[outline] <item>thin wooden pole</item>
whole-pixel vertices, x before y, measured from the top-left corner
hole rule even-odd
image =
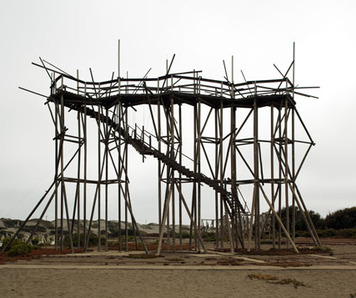
[[[59,181],[58,176],[59,165],[58,164],[59,155],[58,148],[58,139],[59,137],[58,128],[59,108],[57,100],[56,102],[55,100],[55,174],[54,181]],[[58,183],[55,183],[55,250],[58,250]]]
[[[223,131],[224,109],[223,102],[221,99],[220,104],[220,113],[219,132],[220,138],[219,142],[220,148],[219,162],[220,170],[220,185],[223,186],[224,171],[223,158]],[[220,227],[220,247],[224,249],[224,219],[223,221],[224,215],[224,200],[221,194],[220,195],[220,221],[219,219]]]
[[[83,129],[84,139],[84,176],[83,205],[83,241],[85,242],[86,237],[87,225],[87,198],[87,107],[85,103],[84,108],[84,125]],[[86,247],[84,247],[85,252],[86,251]]]
[[[167,153],[172,159],[172,144],[173,140],[171,138],[171,115],[169,109],[170,108],[164,107],[165,111],[166,121],[166,131],[167,149]],[[166,165],[166,192],[167,195],[171,196],[173,191],[175,190],[170,187],[172,186],[173,188],[173,184],[171,184],[171,174],[173,170],[170,166]],[[169,209],[167,211],[166,222],[167,220],[166,225],[167,231],[166,229],[167,239],[167,244],[168,250],[170,247],[170,204],[164,207]],[[167,191],[169,189],[171,189],[171,191]],[[168,65],[168,60],[167,62],[167,67]],[[168,82],[167,85],[168,87]],[[169,200],[170,202],[170,197]]]
[[[285,167],[284,174],[284,180],[285,198],[286,218],[286,228],[289,235],[290,233],[290,210],[289,202],[288,175],[288,167],[289,169],[288,163],[289,165],[288,158],[288,101],[286,97],[284,100],[285,107],[284,108],[284,163]],[[289,247],[289,243],[287,240],[287,250]]]
[[[108,214],[109,202],[108,181],[109,177],[108,168],[108,163],[109,143],[109,127],[108,123],[109,119],[108,108],[106,111],[105,136],[105,251],[108,251]]]
[[[296,171],[295,166],[295,115],[294,102],[295,70],[295,42],[293,42],[293,65],[292,72],[293,70],[292,82],[293,86],[292,87],[292,96],[293,100],[292,115],[292,183],[293,187],[292,196],[292,207],[293,211],[292,216],[292,237],[293,241],[295,241],[296,221],[296,208],[295,203],[296,205],[295,186],[295,179],[296,179],[295,175]]]
[[[120,58],[121,54],[121,42],[119,38],[118,41],[118,77],[120,81],[121,69],[121,56]]]
[[[182,183],[182,175],[179,171],[178,191],[179,193],[179,233],[180,237],[179,242],[180,250],[184,249],[183,248],[182,226],[182,199],[182,189],[181,191]],[[181,105],[179,105],[179,164],[182,165],[182,157],[183,145],[182,138],[183,140],[182,132],[183,134],[182,125],[182,114]]]
[[[198,132],[197,149],[198,173],[201,173],[201,147],[202,145],[201,140],[202,136],[201,125],[201,110],[202,108],[200,99],[199,98],[198,105],[198,113],[197,126]],[[197,226],[199,233],[201,230],[201,183],[196,184],[198,188],[197,205],[197,216],[198,214],[197,222]],[[199,251],[199,244],[197,236],[198,236],[196,232],[195,239],[196,247],[197,247]]]
[[[124,155],[125,175],[125,191],[124,195],[125,201],[125,251],[128,251],[128,202],[127,204],[128,200],[128,145],[126,141],[125,144]],[[125,122],[126,132],[128,135],[128,109],[126,106],[125,115]]]
[[[101,134],[100,136],[101,130],[101,123],[100,119],[101,113],[101,108],[99,104],[98,106],[98,113],[97,117],[98,127],[97,134],[97,138],[98,162],[98,191],[97,193],[98,215],[97,219],[98,223],[98,227],[97,231],[98,235],[98,250],[100,253],[101,249]]]
[[[162,220],[162,169],[161,160],[158,160],[158,216],[159,226],[159,230],[160,232],[162,228],[161,224]],[[157,108],[158,128],[158,151],[162,153],[162,146],[161,125],[161,101],[159,97],[158,99],[157,104]],[[159,92],[159,81],[157,81],[157,92]]]
[[[235,144],[235,138],[236,116],[236,108],[231,106],[230,111],[230,133],[231,135],[230,142],[231,174],[231,191],[234,204],[234,207],[232,211],[232,217],[231,219],[233,231],[236,231],[236,241],[238,237],[237,225],[236,227],[235,222],[237,215],[238,204],[237,203],[237,195],[236,172],[236,158],[235,153],[236,155]],[[234,242],[232,238],[231,240],[231,247],[232,253],[234,250]],[[225,207],[227,210],[227,207],[225,203]],[[236,248],[237,246],[237,241],[236,243]]]
[[[278,203],[278,212],[280,219],[282,216],[282,183],[281,185],[282,177],[282,164],[281,160],[282,148],[282,144],[283,143],[279,142],[278,146],[278,150],[279,160],[278,164],[279,174],[278,172],[279,180],[279,184]],[[278,112],[278,135],[280,141],[281,139],[282,135],[281,110],[281,106]],[[279,223],[278,228],[278,248],[281,249],[282,235],[282,231],[280,222],[277,223]]]
[[[257,99],[257,95],[255,95],[254,102],[254,107],[253,105],[254,113],[253,135],[254,143],[254,189],[255,211],[255,247],[258,251],[260,248],[260,236],[261,238],[260,229],[260,212],[259,189],[259,156],[258,151],[259,153],[258,142],[258,114]]]
[[[219,121],[219,110],[217,107],[215,110],[215,180],[218,181],[219,173]],[[215,246],[217,250],[219,246],[219,224],[218,226],[219,218],[219,194],[217,190],[215,190],[215,242]]]
[[[60,169],[61,185],[60,189],[61,193],[60,194],[61,198],[60,217],[60,248],[61,252],[63,250],[64,234],[64,227],[63,223],[64,217],[63,211],[64,213],[64,174],[63,170],[64,166],[64,136],[65,132],[64,123],[64,99],[62,94],[61,99],[61,111],[60,116],[61,121],[60,122],[61,128],[60,133],[61,131],[60,146]]]
[[[78,176],[77,187],[77,222],[77,239],[78,243],[77,248],[80,249],[80,238],[81,240],[80,231],[80,221],[81,217],[80,208],[81,186],[80,182],[81,176],[81,149],[82,145],[81,134],[81,114],[78,110],[77,116],[78,126],[78,173],[77,178]],[[77,70],[77,80],[78,78],[77,87],[77,94],[79,94],[79,70]]]
[[[77,238],[78,244],[77,248],[80,249],[80,238],[81,240],[80,233],[80,206],[81,186],[80,182],[81,176],[81,145],[82,147],[81,140],[81,116],[79,110],[77,115],[78,125],[78,158],[77,183],[76,199],[77,201]]]
[[[274,132],[274,108],[275,107],[271,106],[271,113],[270,118],[271,116],[270,129],[271,134],[270,153],[271,173],[271,191],[272,205],[274,209],[275,207],[275,201],[274,196],[275,191],[274,174],[274,147],[275,143]],[[273,244],[272,242],[272,247],[275,248],[275,242],[276,238],[275,231],[275,215],[272,211],[272,221],[271,225],[272,233],[272,238]]]
[[[123,168],[122,155],[122,141],[119,135],[118,142],[118,181],[119,179],[118,188],[118,240],[119,250],[121,253],[122,247],[121,249],[122,243],[122,239],[121,235],[122,231],[121,226],[121,215],[122,211],[121,202],[121,193],[122,173]],[[121,124],[123,124],[122,117],[123,117],[122,112],[122,104],[121,100],[120,100],[117,106],[118,106],[118,125],[121,127],[126,128]]]
[[[172,168],[171,180],[172,188],[173,189],[172,194],[172,251],[175,252],[176,237],[175,228],[175,189],[174,185],[175,181],[175,172]],[[175,159],[175,131],[174,126],[175,128],[174,107],[174,99],[172,96],[170,105],[171,107],[171,112],[170,117],[171,115],[170,124],[171,144],[171,157],[174,161]]]

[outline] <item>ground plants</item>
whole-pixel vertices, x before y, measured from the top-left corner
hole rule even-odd
[[[292,284],[296,290],[299,286],[301,286],[306,287],[307,285],[302,282],[295,279],[285,278],[287,279],[283,279],[275,281],[267,281],[270,283],[274,284],[278,284],[287,285]]]
[[[31,245],[27,244],[21,240],[19,239],[14,239],[10,245],[11,246],[7,247],[6,254],[11,257],[25,256],[30,253],[32,249]],[[5,238],[4,243],[3,241],[4,248],[10,240],[9,238]]]
[[[247,277],[252,280],[254,279],[263,280],[267,282],[267,283],[276,284],[289,285],[289,284],[293,285],[296,290],[299,286],[307,287],[307,286],[304,282],[298,281],[299,280],[289,278],[279,279],[279,277],[273,275],[263,274],[249,274]]]

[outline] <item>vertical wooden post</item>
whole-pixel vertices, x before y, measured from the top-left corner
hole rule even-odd
[[[60,134],[61,132],[60,147],[60,174],[61,180],[60,195],[61,199],[60,210],[60,233],[61,231],[60,238],[60,248],[61,252],[63,250],[64,234],[64,226],[63,222],[64,220],[64,216],[63,211],[64,213],[64,137],[65,133],[64,124],[64,99],[62,94],[61,96],[61,102],[60,123],[61,127]],[[63,83],[62,81],[62,85],[63,87]]]
[[[231,210],[232,218],[231,217],[232,228],[235,233],[236,241],[236,248],[237,246],[238,232],[237,228],[236,223],[235,223],[238,211],[237,212],[238,206],[237,199],[237,195],[236,172],[236,161],[235,138],[236,116],[236,109],[235,107],[231,107],[230,116],[230,132],[231,136],[230,141],[230,149],[231,177],[231,191],[234,204],[234,208]],[[233,243],[229,245],[233,246],[232,247],[232,251],[234,251]]]
[[[159,226],[159,230],[160,232],[162,228],[161,224],[162,220],[162,169],[161,160],[158,160],[158,214]],[[158,127],[158,148],[159,152],[162,152],[162,146],[161,125],[161,103],[160,96],[157,101],[157,107]],[[157,92],[159,92],[159,81],[157,81]]]
[[[88,106],[84,105],[84,120],[83,126],[84,124],[83,131],[84,151],[84,173],[83,200],[83,239],[84,243],[85,243],[87,227],[86,228],[87,222],[87,218],[86,220],[87,213],[86,208],[87,210],[87,107]],[[86,247],[84,247],[85,252],[86,251]]]
[[[278,168],[279,185],[278,202],[278,214],[279,218],[282,218],[282,164],[281,160],[282,156],[282,144],[280,140],[278,143],[278,153],[279,157]],[[278,139],[281,140],[282,138],[282,122],[281,115],[282,103],[278,111]],[[282,231],[282,227],[279,221],[278,226],[278,248],[281,249]]]
[[[80,232],[80,218],[81,220],[80,211],[80,205],[81,189],[81,185],[80,181],[81,177],[81,149],[82,145],[81,132],[81,111],[77,111],[78,131],[78,160],[77,181],[77,188],[76,192],[77,198],[76,196],[77,204],[77,241],[78,243],[77,248],[80,249],[80,241],[81,237]],[[79,70],[77,70],[77,94],[79,94]]]
[[[124,194],[125,204],[125,215],[124,213],[125,221],[125,251],[128,251],[128,202],[128,153],[128,144],[129,143],[125,142],[124,151],[124,158],[125,178],[125,190]],[[126,134],[128,134],[128,109],[126,106],[125,111],[125,124]]]
[[[201,174],[201,145],[202,147],[201,140],[202,136],[201,127],[201,108],[202,110],[201,103],[200,99],[199,97],[198,103],[198,107],[197,130],[198,134],[197,145],[197,172]],[[198,189],[197,198],[197,227],[200,234],[201,231],[201,183],[197,183],[197,191]],[[195,243],[196,247],[200,252],[200,244],[198,240],[198,235],[199,234],[195,233]]]
[[[257,98],[257,94],[255,94],[253,107],[254,111],[253,115],[254,115],[253,131],[254,149],[254,191],[255,213],[255,247],[258,251],[260,248],[260,236],[261,238],[260,229],[260,210],[259,187],[259,157],[258,134],[258,113]]]
[[[108,163],[109,153],[109,122],[108,124],[109,118],[108,109],[106,109],[106,116],[105,131],[104,129],[105,135],[105,251],[108,251],[108,206],[109,202],[108,181],[108,175],[109,175],[108,171],[108,167],[109,161]]]
[[[290,220],[289,191],[288,182],[289,184],[288,177],[289,168],[288,163],[289,165],[288,158],[288,100],[285,96],[284,103],[284,155],[284,166],[285,164],[284,173],[284,186],[285,192],[286,224],[286,228],[289,235],[290,233]],[[289,243],[287,240],[287,250],[289,247]]]
[[[62,129],[58,129],[59,110],[59,105],[57,101],[55,101],[55,175],[54,180],[56,181],[55,186],[55,250],[58,250],[58,236],[59,238],[58,231],[58,187],[59,183],[57,183],[57,181],[59,182],[59,157],[60,159],[58,147],[59,145],[58,139],[60,136],[59,131]]]
[[[172,184],[172,251],[175,252],[175,247],[176,241],[175,243],[176,238],[175,227],[175,171],[172,167],[170,181],[170,184]],[[171,149],[171,160],[175,160],[175,128],[174,107],[174,99],[172,95],[170,102],[170,127]],[[173,87],[173,77],[171,83],[172,89]]]
[[[296,194],[295,196],[296,191],[295,186],[296,185],[295,178],[296,180],[295,173],[295,112],[294,99],[295,77],[295,42],[293,42],[293,65],[292,72],[293,70],[292,79],[292,97],[293,101],[292,112],[292,179],[292,207],[293,211],[292,216],[292,238],[295,243],[295,239],[296,211]],[[302,212],[302,210],[299,211]]]
[[[121,136],[121,138],[119,135],[118,142],[118,179],[119,183],[118,184],[118,217],[118,244],[119,248],[118,249],[121,253],[122,247],[122,231],[121,226],[122,216],[121,193],[122,195],[121,188],[122,178],[122,174],[124,166],[123,164],[122,149],[122,145],[123,141],[121,140],[125,138],[126,137]],[[122,105],[121,98],[117,105],[118,111],[117,110],[118,118],[118,124],[117,124],[120,130],[125,128],[123,125],[123,120]],[[120,85],[119,87],[119,95],[120,93]]]
[[[97,167],[98,165],[98,177],[97,188],[98,186],[97,194],[98,218],[97,217],[98,226],[97,230],[98,236],[98,250],[100,253],[101,249],[101,175],[101,136],[100,134],[101,130],[100,131],[101,125],[101,107],[102,106],[98,105],[98,112],[97,119],[98,125],[97,136],[98,144],[97,142],[98,158],[98,162]]]
[[[180,249],[181,251],[183,248],[182,223],[182,196],[182,189],[181,191],[182,185],[182,175],[183,174],[179,173],[178,187],[179,199],[179,231],[180,239],[179,243]],[[182,165],[182,155],[183,147],[182,149],[183,144],[182,139],[183,139],[182,132],[183,134],[182,125],[182,115],[181,104],[179,104],[179,164]]]
[[[219,109],[215,107],[215,181],[218,181],[219,173],[219,121]],[[215,192],[215,242],[215,246],[217,250],[219,246],[219,224],[218,226],[219,220],[219,194],[217,190]]]
[[[223,132],[224,108],[224,104],[222,100],[220,102],[220,115],[219,132],[220,140],[219,138],[220,152],[219,161],[220,171],[219,176],[220,174],[220,184],[223,188],[224,171],[223,156],[223,143],[224,137]],[[224,225],[225,227],[224,220],[224,200],[221,194],[220,195],[220,221],[219,219],[220,227],[220,247],[224,249]]]
[[[270,126],[271,139],[270,146],[270,154],[271,174],[271,191],[272,205],[274,209],[275,207],[275,196],[274,167],[274,147],[275,143],[274,130],[274,107],[275,106],[271,105],[271,110],[270,119],[271,117]],[[275,213],[272,212],[271,216],[272,216],[271,224],[272,234],[272,238],[273,244],[272,242],[272,247],[275,248],[275,242],[276,238],[275,231]]]

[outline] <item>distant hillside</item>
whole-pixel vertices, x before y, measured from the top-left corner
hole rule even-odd
[[[23,221],[18,219],[0,218],[0,237],[9,236],[15,234],[19,227],[22,225]],[[38,226],[34,235],[38,237],[50,237],[55,235],[55,221],[50,221],[42,220]],[[159,225],[155,223],[150,223],[148,224],[138,224],[138,227],[141,233],[148,235],[158,235],[159,231]],[[29,220],[19,234],[19,238],[28,237],[37,223],[38,219]],[[108,223],[108,233],[109,237],[117,237],[119,232],[118,221],[110,220]],[[93,221],[92,225],[91,232],[98,235],[98,221]],[[102,234],[105,234],[105,220],[100,220],[101,227],[100,227]],[[128,222],[128,229],[131,236],[133,232],[132,224]],[[67,223],[64,219],[63,224],[64,233],[67,231]],[[124,233],[125,223],[121,221],[121,227],[122,233]],[[84,221],[80,221],[80,230],[83,230]],[[74,231],[76,231],[78,225],[77,220],[74,224]],[[183,226],[184,231],[189,230],[189,226]],[[60,227],[60,220],[57,221],[58,231]],[[88,230],[89,221],[85,222]]]

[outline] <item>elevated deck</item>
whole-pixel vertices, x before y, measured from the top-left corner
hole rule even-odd
[[[246,98],[241,98],[233,99],[220,96],[216,96],[200,94],[192,94],[176,91],[167,92],[159,94],[118,94],[111,96],[96,98],[66,91],[65,89],[60,89],[48,99],[51,101],[56,101],[60,102],[61,96],[63,95],[65,105],[69,107],[73,105],[100,105],[109,109],[120,101],[125,107],[134,106],[147,104],[156,105],[159,103],[166,103],[167,107],[172,96],[174,100],[174,104],[186,104],[194,106],[200,101],[201,103],[213,108],[226,108],[230,107],[247,108],[252,108],[256,99],[257,107],[272,106],[278,109],[284,107],[285,103],[287,99],[289,107],[295,103],[291,95],[287,93],[285,94],[278,94],[250,96]]]
[[[265,80],[251,81],[235,84],[228,81],[222,81],[202,78],[198,76],[199,72],[189,72],[185,73],[171,74],[156,78],[118,78],[114,80],[99,82],[89,82],[83,81],[62,73],[52,82],[50,100],[55,101],[59,101],[62,95],[67,106],[88,104],[93,105],[100,105],[108,109],[120,101],[125,106],[134,106],[146,104],[155,105],[159,103],[168,106],[172,97],[174,98],[174,104],[180,104],[195,105],[199,102],[213,108],[226,108],[230,107],[251,108],[256,103],[258,107],[271,106],[278,108],[284,107],[286,99],[289,107],[296,104],[293,98],[294,94],[311,97],[310,96],[296,91],[297,88],[292,84],[288,78]]]

